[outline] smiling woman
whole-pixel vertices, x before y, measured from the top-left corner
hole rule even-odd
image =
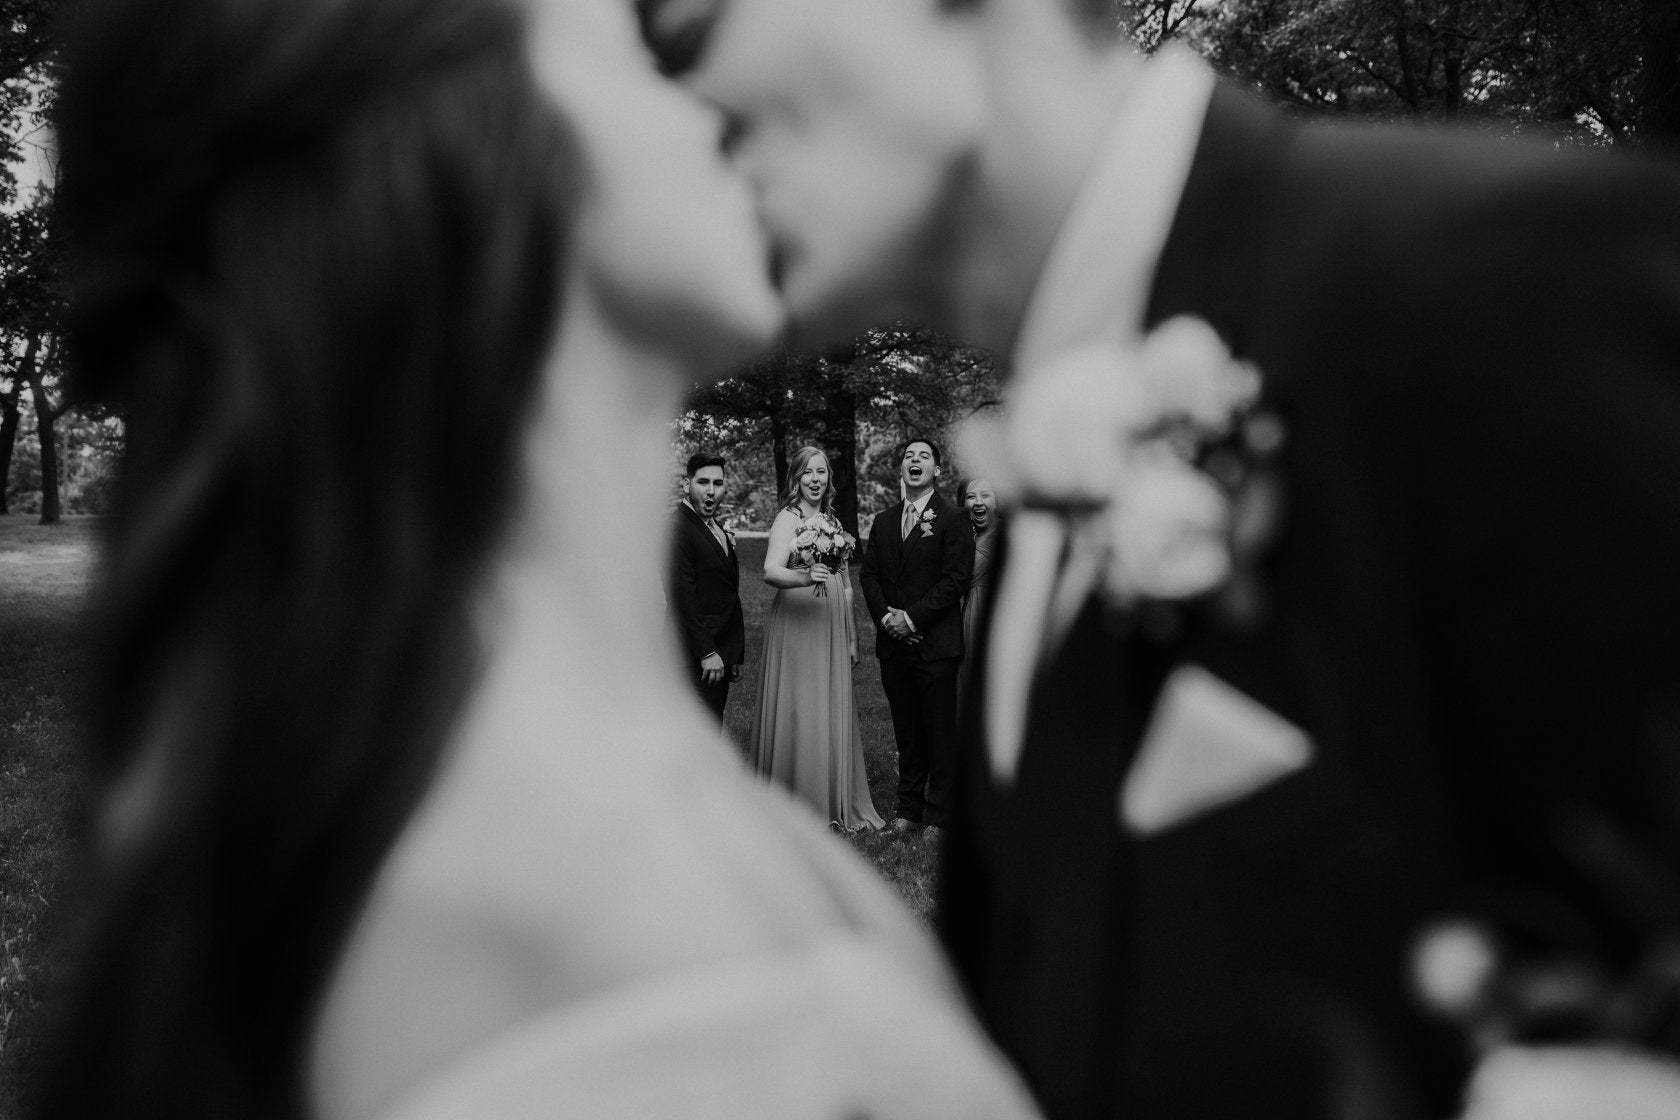
[[[806,446],[792,456],[779,510],[771,527],[764,564],[764,581],[777,589],[766,621],[758,698],[751,730],[749,757],[758,773],[792,790],[834,828],[848,834],[880,829],[884,822],[873,806],[865,770],[852,675],[859,654],[848,565],[823,563],[813,548],[799,549],[799,538],[846,537],[833,512],[833,480],[827,455],[818,448]]]
[[[746,775],[677,674],[658,601],[668,425],[687,387],[748,357],[781,323],[743,187],[718,165],[716,118],[653,72],[626,1],[573,0],[86,0],[68,38],[61,202],[80,251],[75,328],[83,388],[124,405],[133,442],[100,573],[93,752],[100,805],[91,827],[75,971],[30,1108],[33,1117],[731,1116],[1017,1117],[1030,1112],[1024,1093],[979,1036],[934,949],[881,883],[784,798]],[[864,994],[886,989],[904,1004],[885,1029]]]

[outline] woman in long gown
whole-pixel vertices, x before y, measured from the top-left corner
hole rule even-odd
[[[957,497],[969,516],[975,539],[975,557],[969,587],[962,604],[962,618],[965,656],[959,670],[958,683],[959,695],[966,693],[974,666],[979,660],[977,644],[980,620],[983,614],[989,576],[997,541],[997,503],[990,481],[984,478],[968,478],[959,485]]]
[[[806,816],[744,771],[677,672],[656,594],[664,531],[668,422],[694,378],[730,369],[774,336],[781,324],[748,194],[719,161],[716,117],[653,73],[624,0],[87,0],[68,34],[61,107],[61,208],[79,252],[75,352],[84,388],[126,405],[130,450],[100,574],[92,735],[96,798],[71,974],[31,1095],[33,1117],[249,1118],[1026,1116],[1028,1099],[969,1018],[935,949],[878,878]]]
[[[794,552],[794,538],[802,522],[817,515],[833,519],[833,484],[828,459],[820,449],[807,446],[792,457],[778,513],[771,527],[764,565],[764,580],[776,589],[765,626],[758,699],[748,753],[757,772],[785,786],[814,807],[833,828],[847,833],[882,828],[883,820],[873,806],[865,768],[851,675],[858,658],[852,589],[847,565],[806,564]]]

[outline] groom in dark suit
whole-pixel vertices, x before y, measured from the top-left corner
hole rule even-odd
[[[893,723],[899,770],[896,817],[888,827],[899,834],[925,827],[930,838],[946,824],[954,756],[958,670],[964,652],[960,604],[972,571],[974,543],[967,516],[937,492],[942,453],[933,442],[918,437],[905,443],[899,460],[904,499],[878,514],[871,527],[859,582],[877,631],[876,650]]]
[[[666,583],[667,617],[674,626],[685,655],[685,665],[703,702],[722,721],[731,683],[739,680],[744,656],[744,623],[738,589],[738,561],[732,538],[716,519],[725,484],[725,458],[703,452],[692,455],[687,464],[683,498],[672,515],[672,543]]]
[[[986,1022],[1054,1118],[1417,1118],[1454,1115],[1470,1068],[1470,1038],[1630,1039],[1657,1053],[1677,1045],[1663,955],[1680,937],[1680,172],[1666,163],[1432,131],[1304,122],[1279,115],[1170,49],[1146,61],[1119,40],[1107,0],[727,0],[706,36],[652,19],[656,43],[705,43],[689,81],[733,116],[734,157],[754,181],[794,313],[814,341],[901,314],[1009,354],[1012,413],[1075,362],[1090,392],[1064,395],[1065,422],[1010,439],[1020,508],[1001,542],[961,756],[940,914],[948,944]],[[1169,319],[1190,321],[1189,374],[1222,370],[1223,349],[1259,371],[1258,400],[1240,378],[1224,381],[1204,433],[1114,410],[1152,406],[1134,347]],[[1090,488],[1093,461],[1164,432],[1192,437],[1128,465],[1171,469],[1179,501],[1116,503]],[[1069,536],[1083,516],[1150,511],[1200,518],[1141,584],[1125,550],[1145,540]],[[1090,373],[1104,362],[1135,391],[1117,396]]]

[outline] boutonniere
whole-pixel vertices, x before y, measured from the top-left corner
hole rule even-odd
[[[930,507],[923,509],[919,519],[919,526],[923,536],[932,536],[933,532],[933,524],[935,517],[935,510]]]
[[[1284,440],[1281,420],[1259,407],[1261,376],[1257,367],[1234,358],[1210,324],[1194,317],[1169,319],[1133,345],[1093,345],[1068,352],[1045,366],[1027,371],[1000,411],[970,420],[957,437],[963,459],[991,480],[1000,497],[1018,507],[1051,511],[1065,520],[1080,566],[1112,605],[1123,608],[1178,602],[1226,591],[1239,614],[1256,600],[1245,568],[1274,534],[1279,510],[1275,470],[1269,469]]]

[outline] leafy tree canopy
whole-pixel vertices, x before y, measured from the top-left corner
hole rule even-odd
[[[1131,5],[1125,15],[1135,38],[1147,51],[1174,37],[1188,43],[1226,73],[1303,110],[1384,118],[1460,119],[1511,132],[1541,129],[1574,143],[1672,142],[1679,135],[1680,92],[1675,79],[1680,60],[1680,22],[1674,0],[1149,0]]]
[[[701,446],[734,459],[746,481],[742,513],[749,524],[761,525],[772,514],[776,488],[785,475],[789,454],[798,447],[810,443],[828,449],[835,472],[841,518],[855,531],[861,504],[866,513],[897,496],[895,451],[899,442],[915,433],[945,442],[953,423],[996,400],[996,373],[990,353],[913,324],[900,322],[866,332],[845,345],[825,352],[784,351],[768,356],[730,379],[696,389],[677,425],[677,461]]]

